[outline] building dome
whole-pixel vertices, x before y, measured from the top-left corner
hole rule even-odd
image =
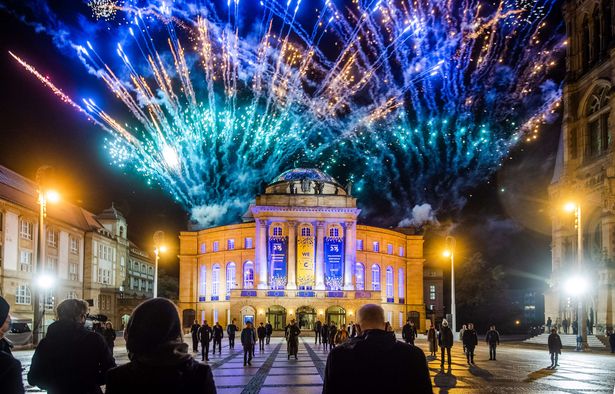
[[[318,169],[312,168],[296,168],[285,171],[273,179],[270,184],[281,182],[308,180],[313,181],[318,181],[339,184],[334,178]]]

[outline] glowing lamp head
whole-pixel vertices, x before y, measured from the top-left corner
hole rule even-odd
[[[516,320],[515,323],[515,325],[520,325],[520,321],[518,320]]]
[[[166,245],[161,245],[160,247],[159,245],[158,251],[162,253],[166,253],[167,251],[168,250]]]
[[[42,289],[47,290],[53,287],[55,281],[54,277],[48,274],[44,273],[40,275],[39,275],[36,282],[37,286]]]
[[[575,276],[567,280],[565,284],[566,289],[571,295],[576,296],[584,294],[588,288],[588,284],[585,278],[579,276]]]
[[[47,192],[46,190],[45,197],[46,201],[53,203],[56,203],[60,201],[60,195],[57,191],[53,190],[48,190]]]
[[[564,205],[564,210],[568,212],[574,212],[577,208],[577,204],[573,202],[569,202]]]
[[[452,253],[451,251],[447,249],[448,250],[443,251],[443,256],[449,258],[447,257],[451,257]]]

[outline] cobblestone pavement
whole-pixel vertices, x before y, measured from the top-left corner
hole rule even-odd
[[[476,350],[475,366],[468,366],[459,343],[454,343],[451,369],[440,370],[440,353],[437,359],[428,358],[435,393],[580,393],[613,393],[615,384],[615,355],[603,352],[581,353],[566,350],[561,354],[558,370],[546,370],[550,363],[548,352],[544,349],[512,344],[502,344],[498,349],[497,361],[488,361],[488,349],[482,342]],[[287,360],[286,344],[283,338],[273,338],[264,353],[257,351],[251,367],[243,367],[243,353],[238,340],[234,351],[230,351],[226,339],[220,355],[210,356],[210,361],[219,393],[303,394],[320,393],[322,389],[322,381],[327,354],[320,345],[313,345],[313,338],[307,337],[300,340],[298,360]],[[24,383],[33,351],[16,351],[15,355],[24,365]],[[128,361],[122,341],[118,341],[114,354],[119,365]],[[427,342],[420,339],[416,344],[427,352]],[[27,392],[40,392],[40,390],[27,386]]]

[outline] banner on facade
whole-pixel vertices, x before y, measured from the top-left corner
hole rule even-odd
[[[269,242],[269,267],[271,268],[270,275],[270,283],[272,289],[284,289],[287,282],[287,237],[270,237]]]
[[[299,289],[311,289],[314,287],[315,277],[314,271],[315,265],[315,258],[314,237],[310,236],[299,236],[297,239],[297,250],[296,254],[297,258],[297,285]]]
[[[343,260],[344,246],[343,239],[339,237],[325,237],[324,248],[325,276],[325,284],[327,290],[341,290],[343,287]]]

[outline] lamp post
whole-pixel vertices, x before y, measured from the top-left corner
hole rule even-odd
[[[450,257],[451,265],[451,306],[452,328],[453,332],[457,332],[456,329],[456,312],[455,289],[454,261],[454,254],[456,243],[456,239],[452,236],[447,236],[445,240],[446,249],[443,253],[445,257]]]
[[[154,242],[155,262],[154,280],[153,293],[153,297],[157,299],[158,289],[158,269],[159,259],[160,253],[164,253],[166,250],[166,246],[163,244],[164,240],[164,231],[155,231],[153,238]]]
[[[47,178],[46,173],[52,169],[50,166],[43,166],[38,168],[36,173],[37,193],[39,208],[38,239],[37,249],[38,249],[36,265],[34,272],[35,278],[32,288],[33,294],[33,345],[37,345],[40,339],[40,335],[41,323],[44,317],[45,308],[44,303],[41,308],[41,295],[53,285],[53,278],[44,272],[44,257],[45,243],[44,220],[46,216],[47,201],[54,203],[59,201],[59,194],[48,187]]]
[[[574,212],[576,221],[577,237],[577,268],[578,278],[582,278],[583,258],[583,247],[582,224],[582,211],[580,203],[570,202],[563,207],[567,212]],[[578,291],[579,289],[572,290],[578,297],[577,326],[577,336],[581,338],[581,348],[577,350],[584,351],[587,347],[587,336],[586,319],[584,309],[583,295],[584,291]],[[575,285],[582,285],[585,282],[580,279]],[[574,285],[573,283],[569,281],[568,285]]]

